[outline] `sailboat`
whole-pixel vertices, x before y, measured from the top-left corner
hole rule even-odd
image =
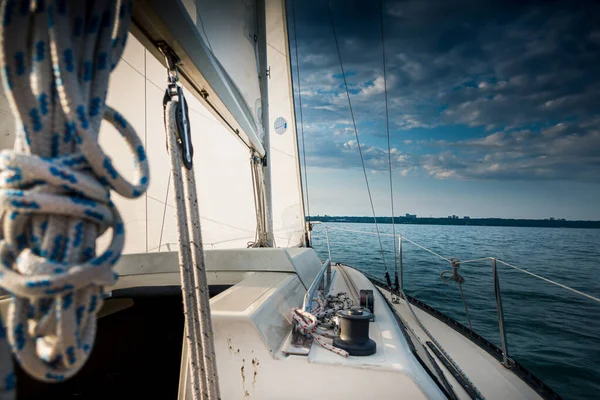
[[[395,269],[390,280],[372,277],[330,258],[321,261],[310,245],[310,226],[306,221],[294,101],[285,0],[136,0],[132,4],[128,39],[119,62],[109,78],[107,102],[133,126],[148,156],[150,182],[146,192],[133,200],[114,195],[112,201],[121,214],[126,235],[122,256],[113,269],[119,280],[103,288],[104,302],[96,314],[97,330],[89,358],[75,375],[66,379],[34,379],[16,362],[11,386],[5,380],[0,396],[14,390],[18,399],[57,398],[160,398],[286,399],[305,398],[357,399],[373,398],[442,399],[559,399],[554,391],[508,355],[506,347],[500,349],[461,324],[402,292],[400,269]],[[197,286],[182,294],[182,271],[177,249],[181,242],[181,230],[194,221],[178,221],[176,179],[165,144],[165,88],[176,80],[187,103],[184,112],[190,123],[179,131],[176,155],[186,161],[186,151],[193,155],[201,229],[202,265],[208,292]],[[187,326],[200,315],[184,314],[181,301],[190,293],[210,299],[206,343],[214,347],[214,359],[206,347],[191,341]],[[124,175],[132,172],[130,152],[116,141],[112,126],[102,125],[98,142]],[[3,122],[2,148],[12,148],[16,136],[11,124]],[[8,291],[0,299],[3,321],[15,294]],[[97,248],[110,246],[110,236],[99,237]],[[0,110],[6,122],[11,112],[3,99]],[[456,279],[460,262],[449,259]],[[205,373],[203,390],[197,386],[199,373]],[[501,301],[498,297],[499,324],[502,331]],[[191,144],[182,132],[189,127]],[[217,379],[208,378],[211,368]]]

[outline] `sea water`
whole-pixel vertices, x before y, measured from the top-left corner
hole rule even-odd
[[[600,304],[591,300],[498,263],[498,267],[509,354],[541,379],[565,399],[600,399]],[[494,257],[526,270],[600,298],[600,230],[550,228],[415,225],[396,225],[396,232],[446,258],[455,257],[463,261],[485,257]],[[451,269],[448,262],[404,240],[402,247],[402,266],[405,291],[409,294],[468,326],[464,308],[456,282],[442,283],[439,273]],[[376,233],[375,224],[328,223],[331,255],[334,262],[341,262],[383,279],[386,266],[393,277],[394,265],[398,263],[392,236],[381,236],[383,254],[377,236],[339,230],[337,228]],[[485,260],[479,262],[461,264],[459,272],[465,279],[463,289],[473,328],[476,332],[500,347],[500,342],[491,261]],[[325,224],[315,225],[312,234],[312,246],[323,260],[327,258]],[[392,226],[388,224],[379,224],[381,234],[392,234]]]

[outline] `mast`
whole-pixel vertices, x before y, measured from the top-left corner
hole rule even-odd
[[[265,149],[265,153],[263,165],[264,193],[264,210],[262,210],[264,221],[264,232],[259,232],[259,238],[264,233],[268,246],[272,248],[274,244],[273,235],[273,207],[270,154],[270,129],[269,112],[268,89],[268,78],[269,74],[267,60],[267,36],[265,0],[257,0],[256,9],[257,17],[259,78],[261,97],[261,116],[264,135],[263,140],[263,146]]]

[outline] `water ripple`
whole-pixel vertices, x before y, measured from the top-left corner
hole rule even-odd
[[[600,392],[600,305],[569,292],[498,264],[509,353],[566,399],[597,399]],[[600,230],[507,227],[442,226],[428,225],[398,225],[396,231],[416,242],[446,257],[457,257],[463,260],[492,256],[600,298],[600,268],[597,261],[600,257]],[[404,275],[404,287],[407,292],[463,323],[468,323],[456,284],[440,282],[439,274],[450,267],[448,263],[408,243],[404,243],[402,260]],[[462,265],[460,272],[466,278],[463,287],[474,330],[495,344],[500,345],[491,265],[488,260],[476,263]],[[383,278],[383,256],[389,269],[393,269],[394,257],[392,237],[382,236],[384,251],[382,256],[376,236],[330,230],[331,257],[337,262],[342,262]],[[313,246],[321,258],[326,258],[327,251],[323,226],[316,225],[312,234]],[[374,225],[368,224],[338,223],[329,226],[375,233]],[[381,233],[392,234],[391,225],[380,225]]]

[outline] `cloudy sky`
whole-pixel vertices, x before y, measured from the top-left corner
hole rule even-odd
[[[475,217],[600,219],[600,6],[590,1],[464,1],[429,0],[399,1],[385,0],[384,19],[391,150],[396,214],[415,213],[421,216],[469,215]],[[311,215],[371,215],[370,207],[326,0],[295,0],[294,8],[288,0],[288,19],[298,130],[300,135],[298,80],[299,71]],[[332,0],[331,8],[377,215],[390,215],[390,201],[380,11],[379,1]],[[294,60],[297,45],[299,64]]]

